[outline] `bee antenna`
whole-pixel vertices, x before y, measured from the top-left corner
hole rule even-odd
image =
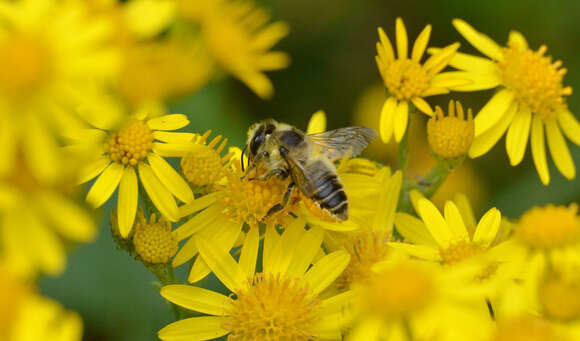
[[[242,151],[241,158],[241,165],[242,171],[245,171],[244,164],[244,155],[248,145],[246,144],[243,149]]]

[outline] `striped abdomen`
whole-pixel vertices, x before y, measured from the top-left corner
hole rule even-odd
[[[346,220],[348,217],[348,204],[346,195],[343,186],[334,169],[330,169],[327,165],[320,161],[315,161],[313,164],[309,166],[313,183],[315,189],[312,195],[311,199],[315,201],[319,207],[334,217],[341,220]]]

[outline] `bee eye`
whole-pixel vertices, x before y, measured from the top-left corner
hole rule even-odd
[[[250,151],[252,155],[256,155],[259,147],[263,142],[265,138],[264,135],[257,135],[251,142],[250,147]]]

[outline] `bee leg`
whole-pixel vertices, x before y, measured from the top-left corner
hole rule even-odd
[[[264,174],[257,176],[258,177],[249,178],[249,180],[254,180],[265,181],[272,177],[273,176],[277,176],[282,179],[283,179],[288,176],[288,172],[285,170],[280,168],[276,168],[271,170]]]
[[[295,186],[294,182],[291,182],[288,186],[286,191],[283,197],[282,202],[271,207],[264,218],[266,218],[282,210],[288,203],[292,193]]]

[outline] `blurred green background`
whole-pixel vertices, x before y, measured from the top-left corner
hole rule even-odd
[[[460,40],[464,52],[476,53],[455,31],[451,25],[452,18],[462,18],[501,44],[505,44],[510,29],[521,30],[534,50],[546,43],[550,55],[562,60],[568,72],[563,81],[579,92],[580,86],[580,2],[575,0],[559,1],[461,1],[457,0],[437,1],[285,1],[279,0],[259,2],[271,11],[274,19],[289,22],[292,33],[275,48],[287,52],[292,56],[292,65],[287,69],[269,74],[277,90],[271,101],[262,101],[238,81],[227,79],[210,84],[192,97],[183,99],[171,105],[172,111],[189,114],[191,131],[202,132],[208,129],[228,137],[232,145],[243,146],[247,128],[252,122],[269,117],[305,128],[311,114],[321,108],[327,112],[329,129],[356,123],[353,114],[362,94],[381,81],[374,61],[377,26],[382,26],[390,37],[394,38],[395,18],[399,16],[404,19],[411,42],[426,24],[433,24],[430,46],[441,46]],[[125,252],[117,251],[110,234],[107,219],[111,206],[106,206],[102,214],[101,233],[96,243],[79,247],[71,252],[66,273],[61,277],[42,280],[42,291],[80,313],[85,323],[85,340],[157,340],[156,331],[172,321],[172,313],[151,284],[156,279],[140,264],[135,262]],[[495,205],[508,217],[516,218],[527,208],[548,203],[566,204],[580,201],[580,180],[566,181],[550,162],[552,182],[548,187],[542,186],[533,166],[529,149],[522,164],[510,168],[503,139],[489,154],[471,163],[485,187],[485,199],[479,209]],[[478,111],[492,93],[453,94],[453,98],[461,99],[464,105]],[[574,93],[567,101],[572,112],[578,117],[580,112],[580,97]],[[580,149],[568,142],[577,168],[580,167]],[[430,104],[446,105],[450,98],[446,96],[436,96],[429,99]],[[378,156],[380,161],[390,164],[389,156]]]

